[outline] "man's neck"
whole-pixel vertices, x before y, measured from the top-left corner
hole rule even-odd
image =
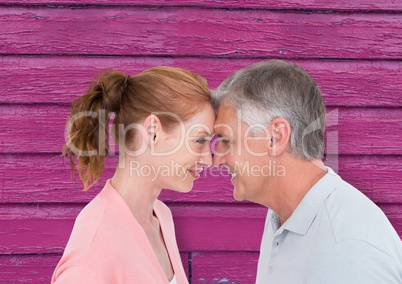
[[[266,196],[265,200],[267,201],[265,205],[274,211],[280,218],[281,226],[293,213],[304,197],[311,188],[325,175],[327,171],[321,160],[308,161],[292,157],[282,162],[286,170],[286,176],[277,177],[270,186],[271,187],[270,194]]]

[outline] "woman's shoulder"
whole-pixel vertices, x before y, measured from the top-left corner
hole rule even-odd
[[[171,211],[169,207],[162,201],[158,199],[157,198],[154,204],[154,207],[157,207],[159,210],[171,213]]]
[[[71,235],[69,241],[68,246],[87,246],[88,244],[93,238],[102,222],[104,213],[106,208],[106,202],[97,196],[83,208],[76,218]]]
[[[157,199],[154,204],[154,209],[157,210],[157,214],[160,215],[164,216],[165,218],[167,217],[171,219],[172,218],[172,214],[170,209],[165,203],[158,199]]]
[[[82,283],[91,284],[98,284],[102,283],[93,273],[83,266],[81,265],[73,265],[62,270],[62,273],[56,270],[52,277],[51,283],[58,284],[67,284],[74,283],[78,281]]]
[[[107,204],[107,201],[99,194],[85,206],[78,215],[76,219],[76,225],[84,222],[86,227],[89,223],[94,225],[98,223],[101,220]]]

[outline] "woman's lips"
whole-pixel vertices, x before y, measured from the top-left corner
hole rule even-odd
[[[200,177],[200,173],[202,172],[203,168],[199,169],[195,169],[191,168],[187,171],[196,179]]]

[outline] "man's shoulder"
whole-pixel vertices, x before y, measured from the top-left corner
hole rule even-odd
[[[312,278],[312,283],[374,283],[400,283],[402,275],[402,265],[401,260],[376,247],[369,243],[361,240],[345,240],[338,243],[324,252],[317,261]]]
[[[397,248],[401,254],[401,248],[400,238],[384,213],[380,208],[360,191],[348,183],[343,180],[337,184],[337,189],[325,200],[323,209],[328,216],[332,232],[336,243],[340,243],[351,240],[363,242],[392,255],[391,251]]]
[[[350,226],[353,231],[357,231],[375,227],[375,230],[382,229],[386,229],[383,227],[389,227],[390,224],[384,212],[372,201],[360,191],[350,184],[342,180],[336,184],[336,188],[329,197],[325,200],[324,205],[330,220],[337,228],[341,229],[345,225]]]
[[[330,196],[325,200],[325,204],[327,208],[332,209],[337,211],[340,210],[349,216],[347,218],[355,218],[353,217],[361,218],[363,214],[368,214],[372,217],[377,216],[381,218],[385,217],[381,209],[362,192],[347,182],[341,179],[339,179],[335,186],[336,190],[334,190]]]

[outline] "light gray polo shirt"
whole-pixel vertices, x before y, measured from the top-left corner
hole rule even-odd
[[[347,284],[351,283],[364,284],[402,283],[402,244],[398,235],[383,212],[377,206],[358,190],[343,180],[328,167],[328,173],[323,177],[311,188],[288,220],[280,228],[279,217],[273,210],[268,211],[261,247],[256,283],[283,284]]]

